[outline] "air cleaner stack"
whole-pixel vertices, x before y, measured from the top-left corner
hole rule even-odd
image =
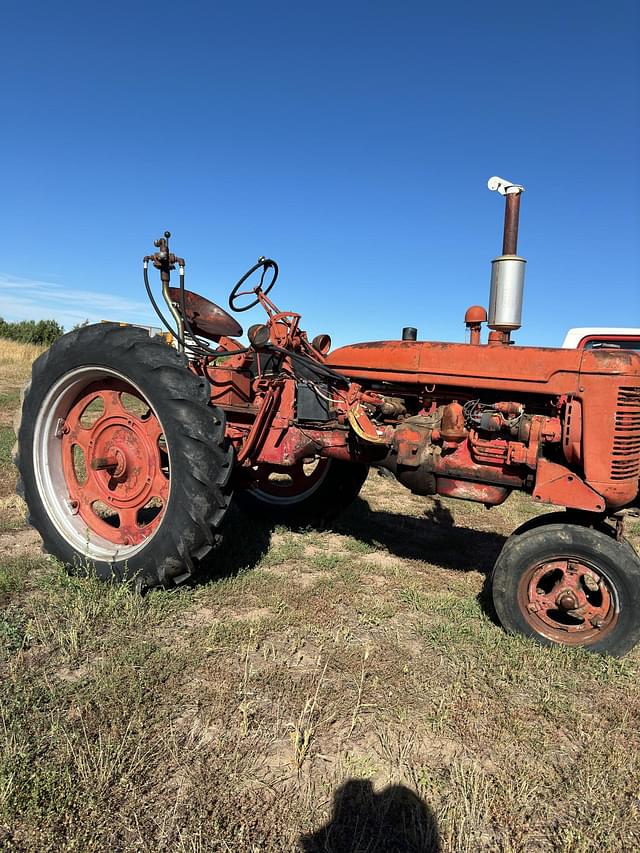
[[[495,176],[488,180],[488,188],[505,196],[505,214],[502,255],[492,260],[492,265],[488,324],[489,328],[501,334],[503,343],[509,343],[510,332],[521,328],[522,303],[526,260],[517,255],[517,246],[520,200],[524,187]]]

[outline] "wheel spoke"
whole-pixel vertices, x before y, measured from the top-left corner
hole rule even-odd
[[[90,473],[85,483],[81,485],[77,485],[73,490],[73,497],[85,505],[90,507],[93,502],[100,500],[106,503],[105,496],[102,490],[100,490]]]
[[[169,496],[170,484],[169,480],[162,475],[156,478],[156,480],[154,491],[158,497],[162,500],[163,505],[166,505]]]
[[[124,545],[135,545],[147,538],[148,534],[145,530],[138,525],[137,518],[138,511],[137,508],[129,507],[118,510],[120,525],[118,530],[121,540]]]
[[[149,416],[145,418],[138,418],[139,422],[152,443],[157,447],[159,439],[163,433],[162,427],[157,419],[150,410]]]
[[[557,609],[555,598],[551,595],[542,595],[536,594],[529,603],[528,610],[531,613],[539,613],[543,611],[545,612]]]
[[[90,506],[96,501],[100,501],[108,505],[110,502],[108,497],[101,491],[96,488],[83,488],[80,495],[80,499],[83,504]]]
[[[104,411],[98,421],[108,417],[128,417],[131,415],[123,407],[121,399],[121,392],[116,390],[110,390],[106,389],[101,391],[99,395],[103,402],[104,406]]]
[[[118,514],[120,518],[120,528],[123,529],[137,528],[137,517],[138,509],[134,507],[126,507],[118,509]]]
[[[64,419],[66,430],[71,432],[78,433],[86,428],[81,424],[80,419],[86,405],[83,407],[79,404],[78,404],[72,408]]]

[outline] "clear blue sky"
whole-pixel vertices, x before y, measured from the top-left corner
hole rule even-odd
[[[141,258],[165,227],[174,233],[174,249],[188,259],[188,286],[225,305],[230,286],[261,253],[276,258],[282,267],[275,302],[303,313],[310,333],[329,331],[336,342],[397,337],[402,325],[416,325],[423,339],[462,340],[464,311],[471,303],[487,304],[490,259],[500,252],[503,199],[485,188],[494,173],[524,184],[519,251],[528,259],[523,328],[516,336],[518,343],[558,345],[569,325],[640,325],[639,202],[640,107],[639,6],[636,0],[516,3],[341,2],[149,3],[14,3],[2,4],[0,167],[1,171],[0,314],[11,320],[54,315],[68,327],[84,317],[150,321],[141,280]]]

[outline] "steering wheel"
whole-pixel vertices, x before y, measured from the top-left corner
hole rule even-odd
[[[240,312],[246,311],[258,305],[260,300],[258,295],[260,292],[264,295],[268,294],[273,287],[278,276],[279,269],[277,263],[272,259],[261,257],[255,265],[249,269],[235,285],[229,297],[229,306],[233,311]],[[242,286],[255,272],[262,268],[262,272],[258,285],[245,291],[239,290]],[[256,298],[249,303],[243,306],[238,304],[238,298],[251,294],[256,294]],[[266,275],[269,269],[273,270],[272,278],[264,290],[263,283]]]

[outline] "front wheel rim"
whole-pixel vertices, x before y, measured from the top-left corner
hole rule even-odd
[[[518,586],[518,605],[527,624],[537,633],[554,642],[572,646],[592,644],[601,640],[614,629],[619,617],[619,602],[616,588],[602,568],[587,559],[570,556],[560,556],[532,565],[523,575]]]
[[[34,426],[33,452],[34,472],[38,492],[49,518],[57,531],[74,550],[84,557],[103,561],[126,560],[140,552],[157,532],[165,515],[170,493],[170,462],[162,425],[143,393],[129,378],[110,368],[87,366],[68,372],[54,384],[41,404]],[[92,406],[103,411],[87,412]]]

